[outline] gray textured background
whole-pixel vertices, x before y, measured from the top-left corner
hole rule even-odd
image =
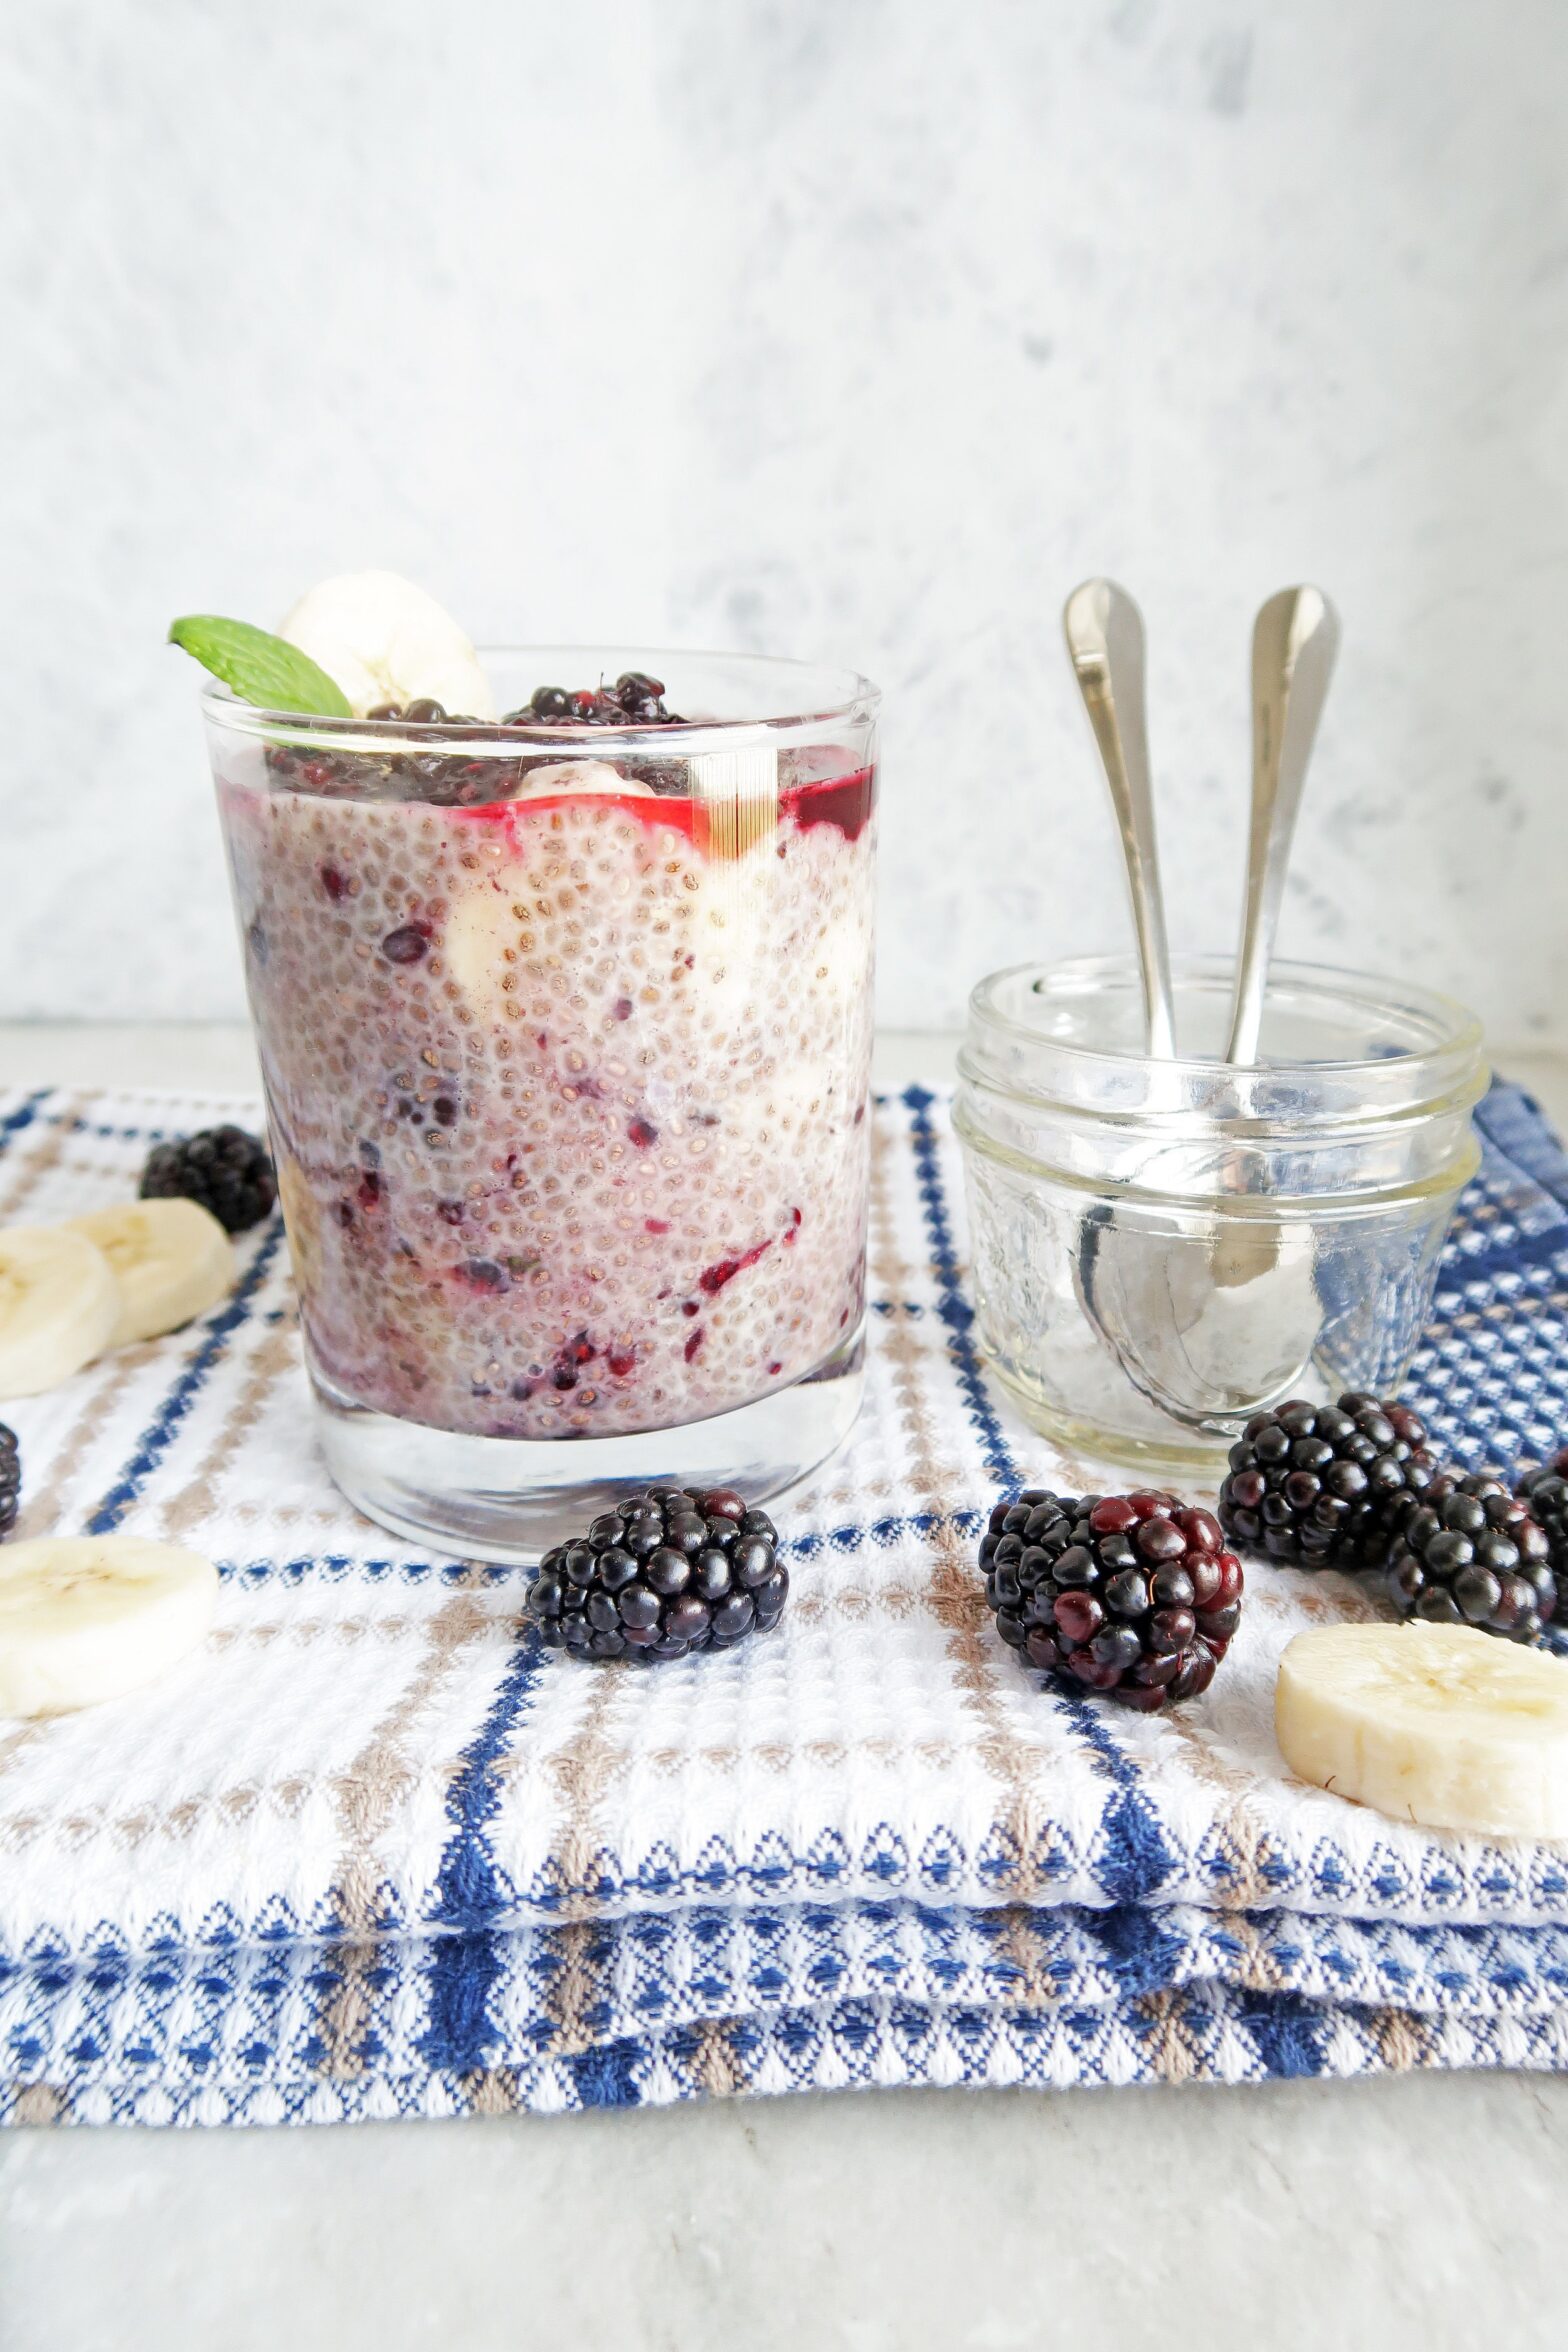
[[[1568,37],[1562,0],[1375,0],[969,0],[444,0],[43,0],[0,27],[5,742],[0,777],[0,1016],[217,1017],[242,1002],[187,665],[159,642],[173,612],[204,606],[270,621],[316,576],[374,562],[422,580],[481,637],[603,636],[761,648],[855,661],[888,689],[882,1015],[904,1025],[955,1021],[972,978],[1000,960],[1123,936],[1109,825],[1057,640],[1060,597],[1087,570],[1113,568],[1140,594],[1152,629],[1153,733],[1179,943],[1227,942],[1239,878],[1249,616],[1270,587],[1311,575],[1337,595],[1348,633],[1286,917],[1290,949],[1420,975],[1476,1002],[1501,1045],[1565,1041],[1563,643],[1568,607],[1568,196],[1561,164]]]

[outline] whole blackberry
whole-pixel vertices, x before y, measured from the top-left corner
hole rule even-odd
[[[1387,1570],[1388,1591],[1398,1615],[1439,1623],[1464,1623],[1517,1642],[1535,1642],[1554,1612],[1556,1597],[1546,1530],[1496,1475],[1480,1473],[1453,1480],[1444,1477],[1429,1503],[1419,1506],[1405,1520],[1394,1543]]]
[[[1206,1690],[1238,1624],[1244,1572],[1212,1515],[1159,1493],[1073,1499],[1028,1489],[1015,1502],[996,1506],[978,1553],[999,1634],[1033,1664],[1141,1711],[1153,1711]]]
[[[528,1591],[527,1608],[545,1644],[594,1660],[628,1657],[644,1663],[729,1647],[776,1624],[789,1594],[789,1573],[777,1560],[775,1525],[734,1491],[658,1486],[596,1519],[585,1537],[555,1548],[542,1559]]]
[[[17,1437],[9,1426],[0,1422],[0,1540],[15,1527],[19,1512],[21,1485],[20,1451]]]
[[[273,1164],[265,1146],[256,1138],[233,1125],[226,1124],[178,1141],[161,1143],[150,1152],[141,1177],[140,1194],[143,1199],[185,1197],[208,1209],[231,1234],[246,1230],[269,1215],[278,1197]]]
[[[1332,1407],[1294,1400],[1252,1417],[1230,1455],[1230,1469],[1218,1497],[1220,1523],[1233,1541],[1261,1549],[1274,1559],[1306,1568],[1374,1569],[1384,1565],[1398,1528],[1431,1491],[1439,1473],[1423,1421],[1408,1407],[1348,1391]]]
[[[1525,1474],[1517,1491],[1546,1536],[1556,1592],[1556,1619],[1568,1622],[1568,1448],[1563,1449],[1545,1466]]]

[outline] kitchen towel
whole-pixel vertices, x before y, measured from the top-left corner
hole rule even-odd
[[[11,2120],[267,2121],[651,2102],[708,2094],[902,2082],[1106,2083],[1468,2065],[1568,2065],[1568,1848],[1448,1837],[1384,1819],[1289,1778],[1271,1736],[1277,1655],[1303,1625],[1377,1610],[1353,1582],[1251,1564],[1243,1629],[1209,1693],[1165,1720],[1058,1693],[999,1643],[984,1608],[973,1550],[991,1503],[1028,1482],[1082,1492],[1105,1480],[1032,1434],[998,1397],[977,1360],[964,1288],[961,1196],[946,1094],[916,1086],[875,1106],[868,1404],[849,1447],[778,1512],[795,1590],[777,1633],[731,1652],[648,1672],[588,1669],[541,1649],[519,1618],[520,1575],[423,1551],[370,1527],[337,1498],[315,1456],[280,1227],[247,1238],[233,1300],[182,1334],[114,1355],[50,1396],[5,1408],[24,1445],[24,1534],[120,1528],[205,1549],[224,1572],[216,1630],[201,1654],[148,1691],[81,1715],[0,1728],[0,2114]],[[1479,1113],[1486,1155],[1448,1243],[1435,1319],[1407,1388],[1452,1458],[1510,1468],[1568,1434],[1568,1164],[1534,1104],[1499,1086]],[[131,1195],[150,1142],[257,1106],[202,1098],[53,1091],[0,1096],[0,1222],[41,1222]]]

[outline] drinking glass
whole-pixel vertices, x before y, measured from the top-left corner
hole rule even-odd
[[[596,647],[511,649],[485,656],[503,709],[545,684],[653,674],[679,722],[631,725],[320,720],[255,709],[214,685],[203,702],[320,1438],[331,1475],[359,1509],[402,1534],[503,1561],[529,1559],[650,1480],[735,1485],[760,1502],[823,1460],[852,1426],[862,1389],[878,694],[863,678],[790,662]]]

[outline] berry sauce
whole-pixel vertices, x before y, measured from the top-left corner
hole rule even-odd
[[[382,1412],[458,1432],[546,1439],[659,1430],[734,1408],[816,1369],[858,1325],[863,1311],[875,772],[817,754],[808,769],[783,766],[776,804],[739,811],[583,759],[546,765],[493,762],[494,798],[388,797],[377,762],[338,758],[329,783],[233,755],[220,794],[303,1327],[315,1369],[339,1393]]]

